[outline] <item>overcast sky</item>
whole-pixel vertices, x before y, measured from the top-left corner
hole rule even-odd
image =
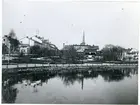
[[[35,35],[37,28],[39,31],[39,35],[45,37],[43,38],[48,39],[53,43],[59,48],[62,48],[63,43],[70,44],[80,44],[82,40],[82,35],[83,29],[85,32],[85,38],[86,44],[97,45],[101,48],[105,45],[108,44],[120,45],[121,46],[127,48],[129,47],[138,48],[138,45],[140,16],[139,12],[140,8],[140,4],[136,2],[51,2],[20,0],[4,0],[3,5],[3,35],[8,34],[11,29],[14,29],[19,40],[26,35],[31,36]]]

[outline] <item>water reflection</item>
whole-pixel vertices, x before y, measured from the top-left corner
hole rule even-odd
[[[117,81],[115,82],[119,81],[118,82],[122,80],[126,77],[130,77],[130,79],[132,75],[137,74],[137,70],[136,69],[130,70],[132,69],[124,69],[126,70],[120,69],[122,70],[117,70],[101,71],[96,72],[98,71],[92,71],[89,73],[88,71],[80,73],[76,73],[70,74],[72,73],[65,73],[61,75],[59,75],[62,80],[64,84],[64,85],[68,86],[73,85],[76,81],[80,83],[82,83],[82,88],[83,86],[84,79],[88,79],[91,78],[89,79],[97,78],[99,75],[103,77],[106,82],[110,82]]]
[[[17,88],[15,88],[11,86],[5,86],[7,87],[3,86],[2,89],[2,102],[5,103],[14,103],[15,102],[18,91]]]
[[[33,93],[39,92],[38,87],[42,87],[44,83],[47,84],[49,80],[56,77],[60,78],[63,83],[66,87],[69,87],[75,84],[75,82],[79,82],[77,83],[81,84],[81,88],[83,91],[84,87],[84,81],[88,79],[94,79],[99,77],[97,76],[101,76],[104,80],[106,82],[118,82],[122,80],[126,77],[132,78],[131,77],[139,72],[138,71],[137,69],[121,69],[117,70],[110,70],[102,71],[92,70],[88,70],[81,72],[77,72],[77,71],[69,73],[57,74],[39,73],[35,74],[37,73],[18,74],[7,74],[9,75],[3,74],[2,83],[2,102],[5,103],[14,103],[16,99],[18,93],[18,89],[14,87],[14,85],[19,84],[21,84],[22,88],[28,87],[32,87],[33,91]]]
[[[104,80],[108,82],[115,81],[120,81],[124,79],[125,75],[122,71],[116,71],[112,72],[109,72],[111,73],[105,72],[101,72],[100,74],[104,79]]]
[[[65,86],[75,85],[73,84],[77,81],[80,85],[81,83],[81,89],[83,89],[84,79],[92,78],[90,79],[97,78],[98,77],[98,73],[96,72],[91,72],[90,74],[87,72],[83,72],[81,73],[65,73],[58,76],[62,79],[62,80]]]

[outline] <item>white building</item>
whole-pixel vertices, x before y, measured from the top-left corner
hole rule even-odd
[[[39,39],[35,37],[31,37],[25,36],[24,38],[20,39],[20,43],[23,44],[27,44],[31,46],[36,45],[40,45],[42,43],[40,39],[39,41]]]
[[[138,50],[133,48],[129,49],[127,49],[123,54],[123,60],[128,61],[138,61]]]
[[[2,42],[4,44],[7,46],[9,45],[9,42],[8,35],[4,35],[2,39],[3,39]]]
[[[19,48],[20,53],[27,54],[29,53],[30,49],[30,48],[29,44],[20,44],[19,46],[20,50]]]

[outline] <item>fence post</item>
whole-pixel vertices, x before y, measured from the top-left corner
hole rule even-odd
[[[8,68],[8,62],[7,64],[7,70]]]
[[[57,63],[56,62],[56,67],[58,67]]]
[[[17,64],[17,68],[19,68],[18,62]]]
[[[50,68],[50,64],[49,62],[49,66]]]

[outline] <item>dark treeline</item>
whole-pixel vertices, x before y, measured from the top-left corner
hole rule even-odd
[[[123,48],[119,46],[111,45],[112,44],[108,45],[107,45],[101,50],[103,54],[103,60],[108,61],[117,61],[122,60],[122,55],[124,50],[125,52],[125,48]]]

